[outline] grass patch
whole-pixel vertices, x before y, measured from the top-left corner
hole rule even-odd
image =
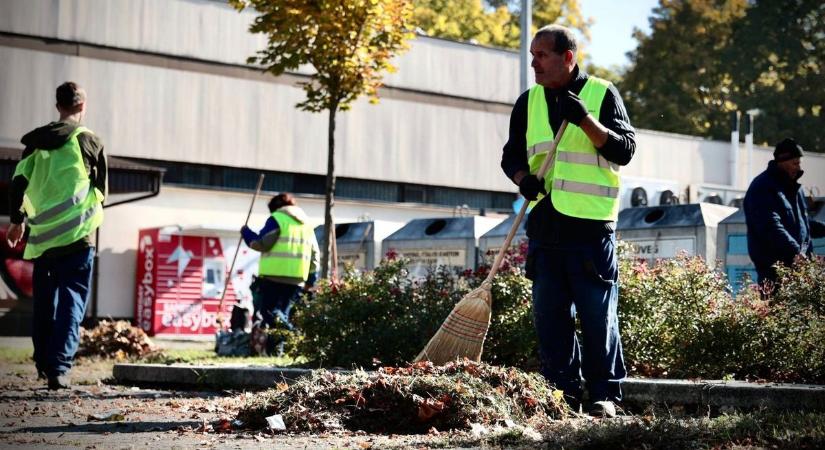
[[[32,349],[23,347],[0,347],[0,361],[9,364],[23,364],[32,362]]]
[[[229,356],[217,356],[214,351],[209,349],[168,349],[161,352],[148,355],[135,361],[137,362],[163,364],[194,364],[205,365],[238,364],[282,367],[297,366],[306,363],[306,358],[302,357],[293,358],[288,356],[272,357],[255,356],[251,357]]]
[[[289,386],[283,384],[274,389],[252,396],[236,417],[250,428],[266,428],[266,417],[281,414],[288,431],[319,432],[344,429],[383,433],[423,433],[433,428],[438,430],[471,429],[475,426],[493,427],[505,425],[524,427],[535,427],[566,416],[570,413],[560,391],[553,390],[540,375],[517,370],[464,361],[440,367],[424,362],[403,368],[386,367],[370,373],[359,370],[352,373],[335,373],[319,370]]]

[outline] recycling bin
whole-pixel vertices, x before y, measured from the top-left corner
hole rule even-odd
[[[389,221],[366,221],[362,222],[339,223],[335,227],[339,274],[343,272],[345,264],[351,264],[356,271],[373,270],[379,264],[383,254],[381,250],[381,240],[400,228],[403,224]],[[326,241],[323,224],[314,229],[320,248],[324,247]]]
[[[513,225],[516,215],[511,215],[479,238],[479,252],[483,261],[492,262],[495,257],[500,250]],[[526,230],[527,216],[525,215],[520,224],[511,242],[511,248],[515,248],[527,239]]]
[[[717,236],[718,226],[721,221],[735,212],[736,208],[708,203],[629,208],[620,211],[617,226],[617,238],[631,244],[631,257],[648,261],[654,264],[657,260],[675,258],[681,251],[690,256],[699,256],[705,259],[710,267],[714,267],[717,256]]]
[[[747,229],[744,210],[739,209],[719,223],[717,239],[717,254],[735,294],[744,286],[745,274],[754,283],[757,279],[757,273],[748,253]]]
[[[478,249],[478,239],[502,221],[502,218],[493,218],[482,216],[471,217],[459,217],[420,219],[414,219],[383,240],[382,245],[382,253],[394,252],[410,260],[409,270],[412,277],[424,277],[430,268],[437,266],[447,266],[459,269],[476,268],[480,260]]]

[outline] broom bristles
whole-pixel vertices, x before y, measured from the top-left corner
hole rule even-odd
[[[467,358],[474,361],[480,361],[484,341],[490,324],[491,312],[491,293],[489,288],[486,284],[473,290],[458,302],[440,328],[416,358],[414,362],[429,361],[436,365],[442,365],[460,358]]]

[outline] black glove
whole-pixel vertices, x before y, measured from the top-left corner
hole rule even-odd
[[[560,94],[558,99],[560,108],[561,117],[570,123],[579,126],[581,122],[588,114],[585,103],[576,94],[566,90],[564,93]]]
[[[530,174],[525,176],[524,176],[519,184],[519,191],[524,198],[529,201],[533,201],[536,200],[539,193],[547,195],[543,180],[538,179],[535,175]]]

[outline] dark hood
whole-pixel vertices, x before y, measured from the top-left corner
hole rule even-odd
[[[73,121],[59,121],[57,122],[52,122],[44,126],[34,129],[22,137],[21,143],[28,148],[35,148],[43,150],[52,150],[62,147],[66,142],[71,134],[80,124]]]

